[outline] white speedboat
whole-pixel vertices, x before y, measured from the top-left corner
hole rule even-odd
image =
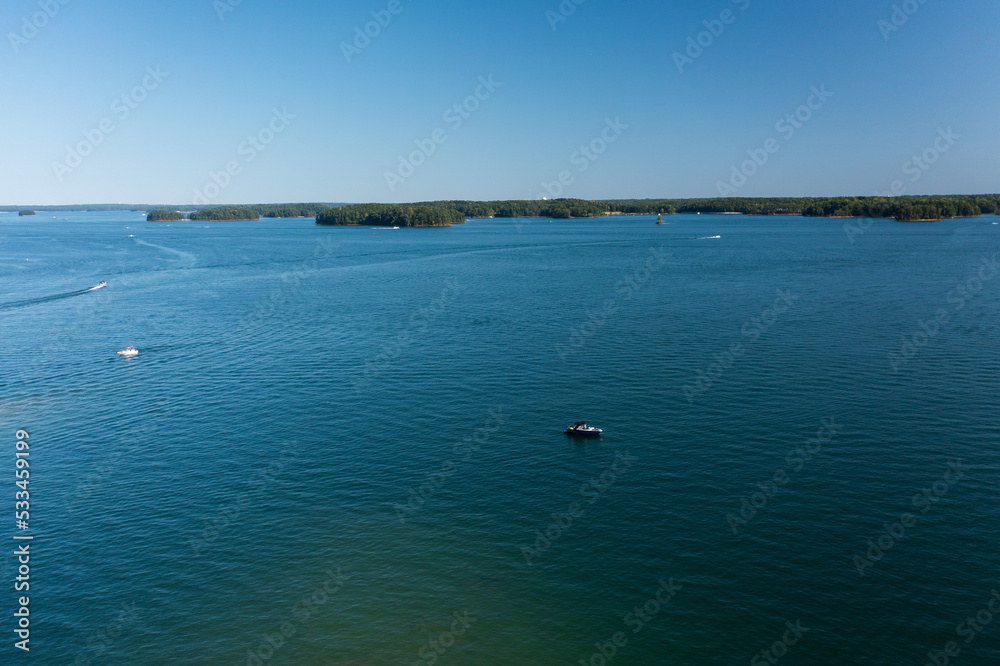
[[[99,284],[92,288],[92,290],[95,290],[107,287],[107,283],[105,281],[101,281]]]
[[[135,348],[129,345],[126,349],[117,352],[118,356],[122,358],[131,358],[139,355],[139,351]]]
[[[596,437],[600,437],[603,433],[602,429],[596,427],[588,426],[584,421],[577,421],[574,425],[567,428],[563,433],[573,436]]]

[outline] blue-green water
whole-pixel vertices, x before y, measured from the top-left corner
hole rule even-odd
[[[1000,619],[986,609],[1000,583],[1000,497],[997,413],[1000,372],[996,217],[907,225],[882,220],[860,235],[845,234],[845,220],[680,215],[657,227],[650,216],[585,221],[479,220],[447,229],[316,228],[311,220],[153,224],[136,214],[0,215],[0,430],[4,525],[2,662],[15,659],[14,474],[15,431],[30,431],[31,660],[47,664],[410,664],[640,664],[740,664],[767,650],[781,664],[922,664],[953,640],[962,650],[950,663],[1000,663]],[[603,440],[571,441],[560,430],[580,418],[607,429]],[[136,360],[115,357],[128,344],[141,349]],[[880,536],[887,551],[861,561]],[[976,631],[959,623],[981,611]],[[104,279],[108,289],[79,294]]]

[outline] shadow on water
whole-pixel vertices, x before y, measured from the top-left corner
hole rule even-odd
[[[61,294],[5,303],[0,303],[0,312],[8,310],[61,300],[79,296],[96,291],[102,288],[101,286],[97,286],[83,290]]]

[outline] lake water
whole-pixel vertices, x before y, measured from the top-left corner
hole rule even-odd
[[[31,534],[31,659],[40,664],[740,664],[764,652],[784,664],[922,664],[953,640],[962,651],[951,663],[1000,664],[1000,620],[986,610],[1000,584],[1000,402],[998,217],[904,225],[886,220],[845,233],[846,220],[699,215],[584,220],[479,220],[447,229],[316,228],[312,220],[267,220],[251,223],[149,223],[132,212],[0,216],[0,422],[8,551],[2,562],[2,662],[14,663],[14,535]],[[15,528],[15,432],[30,432],[30,530]],[[573,441],[560,431],[581,418],[606,430],[604,439]],[[134,360],[116,358],[127,344],[141,350]],[[104,279],[109,288],[79,294]]]

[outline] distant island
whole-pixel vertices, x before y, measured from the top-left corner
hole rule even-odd
[[[206,221],[250,221],[262,218],[311,218],[335,209],[333,205],[314,203],[310,204],[302,203],[300,204],[267,204],[236,206],[222,206],[205,208],[188,214],[191,220]]]
[[[321,213],[330,210],[337,206],[329,204],[319,204],[315,203],[309,204],[299,203],[301,204],[268,204],[251,206],[264,218],[305,218],[316,217]]]
[[[179,221],[187,219],[194,221],[251,221],[260,219],[260,214],[257,207],[243,206],[219,206],[193,211],[186,215],[180,211],[163,209],[155,209],[147,212],[147,221],[155,222],[170,221]]]
[[[148,212],[147,216],[147,220],[152,222],[169,221],[179,221],[185,219],[185,215],[181,212],[162,209],[156,209]]]
[[[189,219],[197,221],[252,221],[260,219],[260,214],[256,208],[244,206],[223,206],[203,209],[189,214]]]
[[[906,222],[921,220],[939,220],[957,217],[974,217],[984,214],[1000,214],[1000,195],[964,195],[885,197],[881,196],[855,197],[752,198],[695,199],[674,201],[678,212],[685,213],[697,212],[714,213],[736,212],[748,215],[801,215],[806,217],[885,218]]]
[[[34,210],[30,210],[24,209],[26,210],[20,210],[19,212],[19,216],[35,216],[36,212]]]
[[[592,218],[616,215],[638,215],[688,213],[742,214],[749,215],[799,215],[807,217],[836,217],[889,218],[904,222],[979,216],[983,214],[1000,214],[1000,194],[968,195],[880,197],[724,198],[700,199],[637,199],[594,201],[574,199],[483,201],[454,200],[422,202],[405,205],[412,208],[433,208],[455,211],[467,218],[489,218],[545,217],[556,219]]]
[[[468,218],[498,218],[546,217],[557,219],[570,219],[604,217],[614,214],[640,214],[651,213],[674,214],[675,208],[662,200],[602,202],[573,199],[538,200],[512,200],[483,202],[462,200],[421,202],[409,204],[372,204],[350,205],[328,210],[317,216],[317,225],[425,226],[447,226],[463,222]]]
[[[476,218],[501,217],[505,218],[528,217],[545,217],[557,219],[565,219],[603,217],[612,214],[658,213],[671,214],[675,212],[673,206],[663,200],[603,202],[564,198],[560,199],[490,201],[486,202],[468,201],[446,201],[424,202],[412,205],[444,208],[459,211],[464,217]]]
[[[442,227],[465,222],[465,215],[456,209],[439,206],[416,205],[368,204],[339,207],[322,212],[316,217],[316,224],[326,226],[355,226]]]

